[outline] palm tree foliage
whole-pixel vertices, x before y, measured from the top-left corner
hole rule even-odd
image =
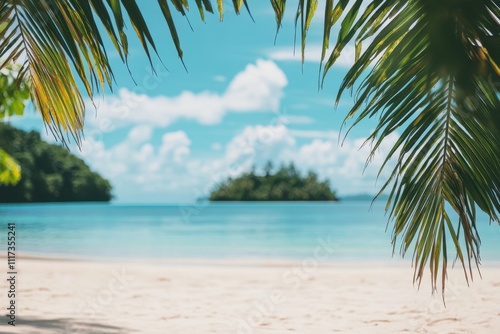
[[[466,278],[472,277],[471,263],[479,264],[480,239],[476,227],[476,208],[480,209],[497,222],[500,209],[500,118],[499,87],[494,80],[500,76],[499,29],[500,9],[494,1],[447,0],[443,1],[417,0],[413,1],[373,1],[355,21],[350,19],[361,1],[357,1],[345,17],[333,52],[325,65],[325,73],[329,69],[344,46],[353,40],[358,51],[365,40],[370,42],[344,78],[336,102],[345,90],[356,86],[356,102],[346,118],[354,117],[354,125],[367,118],[378,117],[379,123],[367,141],[372,143],[372,156],[386,137],[397,130],[402,131],[399,139],[388,155],[382,169],[393,156],[397,162],[391,176],[379,192],[391,187],[388,209],[394,222],[393,245],[401,238],[401,252],[403,256],[412,246],[415,269],[414,279],[420,284],[426,265],[430,267],[433,289],[436,287],[440,265],[443,294],[448,262],[447,243],[451,242],[464,269]]]
[[[101,31],[106,31],[108,36],[122,60],[126,63],[129,55],[128,40],[125,21],[127,16],[150,61],[152,53],[156,53],[157,49],[149,28],[137,2],[133,0],[92,0],[88,1],[74,0],[0,0],[0,22],[6,26],[0,33],[0,69],[15,61],[23,63],[18,79],[27,78],[30,83],[33,100],[45,123],[60,140],[65,141],[64,133],[71,133],[79,143],[85,108],[73,71],[83,84],[88,95],[92,98],[95,92],[107,85],[111,87],[113,83],[113,73]],[[172,9],[167,0],[158,0],[158,4],[163,14],[179,56],[182,57],[179,39],[172,17]],[[171,1],[174,9],[185,15],[188,8],[187,0]],[[196,2],[203,18],[204,11],[214,12],[210,2],[206,0]],[[244,1],[233,0],[234,6],[238,13]],[[219,0],[217,5],[222,19],[223,11],[223,1]]]
[[[367,118],[378,117],[378,125],[367,141],[374,155],[382,141],[397,130],[400,138],[384,162],[395,159],[394,171],[381,190],[391,189],[387,208],[394,223],[393,244],[401,240],[401,254],[413,248],[416,281],[420,283],[426,266],[430,267],[432,284],[436,289],[440,267],[443,292],[448,264],[447,245],[451,242],[464,269],[467,280],[472,276],[472,263],[479,264],[480,239],[476,229],[476,212],[478,208],[497,222],[500,209],[500,105],[498,96],[500,84],[500,9],[497,0],[371,0],[325,0],[324,31],[321,73],[323,80],[346,46],[355,46],[355,62],[345,76],[337,96],[337,102],[346,91],[355,89],[355,103],[345,119],[353,119],[353,126]],[[128,18],[148,57],[157,50],[136,0],[51,1],[47,0],[2,0],[0,4],[0,22],[8,22],[8,27],[0,35],[0,59],[4,60],[0,68],[24,55],[26,59],[19,76],[29,78],[33,99],[50,129],[63,140],[62,134],[68,131],[78,140],[83,123],[84,105],[71,69],[83,83],[90,97],[105,85],[113,86],[113,75],[98,24],[102,25],[125,64],[129,53],[124,16]],[[295,15],[303,57],[309,28],[318,6],[318,0],[298,0]],[[182,51],[173,16],[174,11],[186,16],[189,7],[188,0],[157,0],[181,59]],[[203,20],[206,12],[217,11],[222,19],[224,12],[224,2],[220,0],[213,7],[209,0],[194,0],[194,4]],[[287,0],[271,0],[279,30],[286,10]],[[337,22],[340,28],[331,52],[329,47],[332,28]],[[233,6],[238,14],[243,5],[248,8],[246,0],[232,0]]]
[[[17,68],[9,66],[2,69],[0,73],[0,122],[7,117],[15,115],[22,115],[24,111],[26,102],[30,96],[30,92],[28,84],[24,81],[20,82],[16,82],[17,74]],[[21,178],[21,168],[17,162],[7,152],[0,148],[0,187],[2,184],[11,185],[15,185]],[[0,25],[0,32],[2,28]]]

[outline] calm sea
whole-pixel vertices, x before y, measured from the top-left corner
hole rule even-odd
[[[254,258],[297,259],[313,255],[318,246],[329,248],[330,260],[388,260],[392,257],[391,236],[392,224],[386,230],[387,218],[384,212],[384,203],[356,202],[336,203],[226,203],[187,205],[160,205],[70,204],[0,205],[0,251],[6,251],[7,224],[12,221],[16,223],[17,252],[24,252],[70,256],[121,258],[222,258],[227,259]],[[500,228],[496,223],[490,224],[486,216],[480,216],[478,224],[482,239],[481,256],[484,261],[500,261]],[[406,256],[411,260],[411,252]]]

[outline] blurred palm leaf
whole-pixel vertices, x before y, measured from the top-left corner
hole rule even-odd
[[[0,185],[14,185],[18,183],[21,177],[21,169],[18,163],[7,153],[2,149],[0,149]]]
[[[371,1],[362,13],[358,13],[362,1],[354,1],[348,13],[344,16],[335,47],[325,64],[323,79],[347,44],[354,42],[357,60],[344,78],[337,97],[337,103],[346,89],[357,88],[356,101],[346,119],[354,117],[353,127],[366,118],[379,117],[379,123],[367,142],[372,143],[372,156],[376,153],[383,140],[397,130],[401,131],[401,135],[385,161],[383,168],[393,157],[397,165],[379,193],[388,188],[392,188],[388,206],[390,217],[394,222],[393,245],[400,239],[402,256],[412,247],[415,270],[414,280],[420,284],[426,265],[430,267],[433,290],[437,287],[439,271],[444,292],[448,263],[447,244],[452,243],[458,259],[464,268],[466,279],[472,278],[472,263],[479,264],[480,239],[476,227],[476,207],[486,213],[492,221],[497,221],[500,210],[500,114],[499,87],[491,79],[499,76],[498,44],[500,12],[496,1],[393,1]],[[331,13],[332,18],[344,9],[341,1]],[[362,53],[360,43],[371,40]]]
[[[399,139],[387,157],[381,171],[393,157],[397,162],[390,177],[379,192],[392,188],[387,207],[394,223],[393,246],[400,240],[402,256],[412,247],[415,270],[414,280],[420,284],[426,265],[430,268],[433,291],[437,288],[438,275],[440,268],[443,296],[448,265],[447,242],[451,242],[456,250],[456,255],[464,269],[466,279],[472,278],[472,263],[479,264],[480,239],[476,227],[476,208],[482,210],[494,221],[499,221],[500,203],[500,105],[499,97],[500,75],[500,8],[495,0],[462,1],[448,0],[443,1],[423,0],[404,1],[390,0],[341,0],[337,2],[326,0],[321,65],[323,80],[348,45],[355,50],[354,63],[345,77],[337,95],[337,104],[346,89],[357,88],[356,101],[345,119],[355,118],[352,127],[367,118],[378,117],[380,122],[366,142],[372,144],[372,157],[385,139],[397,130],[401,132]],[[299,1],[296,16],[296,27],[300,29],[302,58],[303,62],[307,31],[317,6],[316,1]],[[279,31],[284,14],[286,1],[271,0]],[[340,28],[332,53],[327,57],[332,27],[340,20]]]
[[[18,67],[9,66],[0,71],[0,122],[12,116],[19,116],[24,113],[25,105],[30,96],[28,84],[24,81],[15,80],[18,76]],[[15,185],[21,180],[21,168],[18,164],[8,153],[1,149],[0,150],[0,185]],[[4,29],[6,25],[0,25],[0,32]]]

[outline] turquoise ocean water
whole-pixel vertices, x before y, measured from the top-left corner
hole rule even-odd
[[[0,205],[0,247],[6,252],[7,226],[8,222],[16,222],[17,252],[72,256],[118,258],[195,258],[238,259],[249,258],[298,259],[311,256],[318,245],[327,243],[331,251],[330,260],[388,260],[392,258],[391,235],[392,225],[386,230],[387,218],[384,212],[384,203],[356,202],[335,203],[217,203],[189,205],[150,205],[84,204],[60,204]],[[500,261],[500,228],[496,223],[490,224],[486,216],[480,216],[478,223],[482,239],[481,256],[484,261]],[[411,260],[411,253],[406,256]]]

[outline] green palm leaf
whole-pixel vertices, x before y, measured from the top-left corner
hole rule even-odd
[[[18,163],[8,154],[4,150],[0,149],[0,185],[15,185],[20,180],[21,176],[21,169]]]
[[[85,86],[88,94],[92,96],[94,90],[105,83],[112,84],[112,74],[102,40],[93,17],[90,3],[74,1],[57,2],[39,1],[2,1],[0,5],[1,22],[9,22],[7,29],[3,30],[0,36],[1,41],[9,41],[9,45],[3,44],[0,50],[0,57],[3,61],[2,68],[22,55],[26,57],[19,75],[29,82],[34,103],[41,113],[44,121],[54,133],[63,139],[62,133],[68,131],[78,140],[83,123],[84,104],[72,71],[72,65]],[[111,24],[108,15],[104,25],[111,30]],[[116,45],[119,45],[114,34]],[[105,15],[101,12],[101,18]]]
[[[412,247],[416,281],[420,285],[426,265],[430,267],[433,290],[437,287],[438,274],[440,270],[443,294],[448,264],[447,239],[451,240],[457,252],[457,257],[464,268],[466,279],[472,278],[472,263],[480,264],[480,240],[476,227],[476,206],[497,222],[500,209],[500,147],[498,89],[489,78],[498,74],[498,59],[491,56],[498,43],[485,48],[498,32],[498,7],[493,1],[459,2],[434,2],[421,0],[408,2],[392,1],[373,1],[357,19],[352,19],[357,10],[356,1],[343,20],[335,48],[326,63],[323,77],[336,61],[344,47],[354,39],[358,43],[369,38],[373,39],[345,77],[337,98],[337,103],[346,89],[357,86],[357,99],[347,118],[355,117],[354,125],[367,118],[379,117],[379,123],[368,140],[372,145],[372,156],[376,153],[384,139],[398,129],[403,133],[386,159],[383,168],[394,157],[396,165],[389,179],[379,192],[392,188],[388,205],[390,216],[394,223],[393,246],[400,240],[402,256]]]
[[[12,116],[19,116],[24,113],[25,103],[30,98],[29,89],[27,82],[16,80],[19,70],[17,67],[6,67],[0,74],[0,122]],[[20,181],[21,175],[21,168],[17,162],[6,152],[0,148],[0,185],[15,185]],[[7,23],[0,26],[0,33],[7,27]]]
[[[123,62],[127,63],[129,53],[125,17],[127,17],[150,62],[153,54],[158,52],[146,21],[136,0],[92,0],[88,1],[72,0],[59,1],[37,0],[1,0],[0,5],[0,22],[7,27],[0,32],[0,69],[25,57],[18,79],[28,81],[31,87],[31,96],[44,121],[55,136],[64,142],[66,138],[64,134],[71,134],[78,144],[83,124],[85,106],[77,84],[77,79],[83,83],[87,94],[90,98],[106,86],[113,87],[113,73],[98,23],[102,25]],[[171,9],[167,0],[158,0],[158,4],[163,14],[179,56],[182,61],[182,50]],[[188,0],[171,0],[174,10],[185,16],[189,6]],[[210,0],[197,0],[196,5],[203,19],[205,11],[214,12]],[[249,11],[247,0],[233,0],[233,7],[238,14],[243,5]],[[223,1],[217,1],[221,20],[224,13]]]

